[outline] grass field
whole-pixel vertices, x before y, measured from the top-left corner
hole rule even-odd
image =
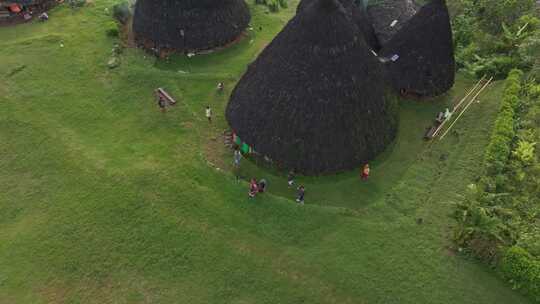
[[[50,21],[0,29],[0,247],[0,304],[25,303],[391,303],[530,303],[483,266],[450,251],[451,201],[474,179],[499,102],[500,84],[494,84],[444,141],[427,144],[420,138],[434,116],[473,83],[460,76],[454,90],[435,101],[401,101],[399,138],[372,166],[372,178],[364,184],[358,180],[358,171],[317,178],[299,178],[307,187],[306,205],[300,208],[292,200],[294,193],[286,187],[283,173],[257,167],[248,160],[242,161],[242,175],[268,178],[270,192],[251,201],[247,197],[247,183],[237,181],[228,170],[233,157],[221,144],[221,132],[227,127],[223,116],[228,94],[217,95],[215,85],[224,80],[228,92],[260,50],[273,38],[294,12],[294,5],[278,14],[266,14],[264,8],[251,4],[254,30],[242,42],[226,50],[189,59],[179,56],[160,62],[138,50],[126,49],[118,69],[109,70],[106,65],[115,40],[104,35],[111,19],[105,12],[115,1],[97,0],[76,12],[62,6],[52,11]],[[164,86],[180,103],[165,114],[158,112],[151,90]],[[206,104],[213,106],[217,122],[210,127],[203,117]],[[424,218],[424,224],[416,224],[416,218]]]

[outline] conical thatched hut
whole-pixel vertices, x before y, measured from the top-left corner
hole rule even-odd
[[[210,49],[226,45],[238,38],[248,25],[250,20],[249,10],[244,0],[138,0],[136,4],[133,23],[133,30],[136,43],[148,49],[163,50],[171,50],[183,52],[187,52]]]
[[[368,16],[366,9],[361,5],[357,5],[355,0],[339,0],[339,1],[350,15],[352,19],[357,25],[362,32],[366,41],[371,48],[376,50],[380,49],[379,43],[373,27]],[[302,0],[299,4],[297,8],[297,13],[301,11],[312,3],[317,0]]]
[[[448,10],[444,0],[434,0],[422,7],[418,13],[384,46],[380,53],[381,58],[399,57],[395,61],[389,60],[385,65],[389,80],[396,91],[411,92],[425,96],[434,96],[444,93],[453,86],[455,75],[455,66],[452,34]]]
[[[413,1],[415,0],[378,0],[376,1],[368,2],[367,11],[372,24],[380,46],[384,46],[419,10],[420,6]]]
[[[283,164],[285,168],[306,174],[330,173],[358,167],[378,154],[393,140],[396,130],[396,120],[393,98],[387,98],[380,64],[367,45],[360,30],[344,7],[336,0],[315,0],[294,17],[248,69],[232,93],[226,112],[226,118],[237,135],[259,153]]]

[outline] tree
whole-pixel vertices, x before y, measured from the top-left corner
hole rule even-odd
[[[486,31],[493,34],[498,34],[503,31],[502,24],[512,25],[522,16],[533,10],[535,4],[535,0],[478,0],[475,6],[476,8],[476,13],[479,20]]]

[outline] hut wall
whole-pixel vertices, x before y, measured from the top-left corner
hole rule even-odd
[[[364,40],[361,31],[341,3],[334,9],[326,7],[328,2],[336,4],[334,0],[317,0],[293,18],[282,31],[250,66],[232,93],[226,112],[227,119],[234,131],[257,152],[303,174],[316,174],[331,173],[356,168],[378,155],[394,138],[396,131],[396,113],[392,108],[394,104],[392,98],[387,98],[381,66]]]
[[[400,57],[396,62],[389,61],[385,64],[388,78],[396,91],[404,90],[427,96],[434,96],[444,93],[453,86],[455,77],[455,66],[452,34],[448,10],[444,0],[433,0],[422,8],[387,44],[380,52],[380,56],[388,58],[396,54]]]
[[[140,45],[149,45],[154,48],[174,50],[186,52],[209,49],[225,45],[236,39],[245,29],[249,23],[250,19],[249,9],[243,0],[199,0],[195,1],[187,0],[167,0],[163,1],[151,0],[138,0],[136,4],[133,27],[136,42]]]

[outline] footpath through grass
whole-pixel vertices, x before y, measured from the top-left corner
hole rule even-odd
[[[244,173],[270,179],[270,193],[251,202],[247,198],[247,185],[223,170],[216,170],[209,161],[226,170],[231,156],[221,147],[220,133],[227,127],[223,116],[227,94],[217,96],[214,85],[224,80],[228,93],[247,66],[293,14],[295,5],[277,14],[265,14],[265,8],[251,4],[254,30],[247,39],[227,50],[190,59],[177,56],[164,63],[136,50],[125,51],[120,68],[108,71],[106,64],[115,41],[104,34],[110,18],[105,11],[114,1],[98,0],[77,12],[61,6],[50,13],[51,21],[0,29],[0,223],[0,303],[386,303],[529,303],[479,264],[462,259],[448,249],[450,201],[475,177],[497,106],[501,87],[496,83],[446,139],[429,146],[420,138],[430,118],[454,97],[461,95],[470,82],[461,78],[453,92],[432,104],[425,102],[402,102],[400,135],[394,146],[373,165],[373,178],[362,185],[355,172],[320,178],[301,179],[308,185],[307,206],[295,206],[281,176],[242,162]],[[165,114],[159,112],[152,97],[152,89],[162,85],[181,102]],[[210,127],[204,119],[204,107],[209,103],[217,114],[216,123]],[[422,226],[416,223],[417,218],[424,218]]]

